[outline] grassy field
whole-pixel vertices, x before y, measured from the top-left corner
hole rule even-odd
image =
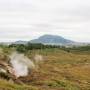
[[[72,52],[68,52],[58,49],[46,49],[44,50],[34,50],[26,53],[27,56],[31,58],[35,54],[40,54],[42,55],[44,59],[43,63],[38,66],[37,70],[34,70],[30,75],[26,77],[21,79],[25,84],[26,85],[19,85],[11,83],[5,80],[0,79],[0,90],[90,90],[90,57],[89,52]]]

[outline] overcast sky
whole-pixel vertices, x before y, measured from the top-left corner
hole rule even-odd
[[[25,40],[30,40],[39,37],[40,35],[47,34],[53,34],[62,36],[68,39],[74,40],[75,41],[86,42],[90,42],[90,0],[0,0],[0,41],[7,41]]]

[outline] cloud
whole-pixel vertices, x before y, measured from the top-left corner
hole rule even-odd
[[[89,32],[90,26],[90,0],[0,0],[0,41],[6,40],[7,41],[20,40],[18,39],[25,40],[29,40],[37,37],[43,34],[57,34],[76,41],[89,41],[90,43],[90,30]]]

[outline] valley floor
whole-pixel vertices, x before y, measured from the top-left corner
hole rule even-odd
[[[27,54],[26,55],[31,58],[35,53],[43,55],[44,59],[43,63],[39,65],[37,70],[33,71],[30,75],[24,78],[21,78],[21,79],[25,84],[24,86],[15,84],[13,84],[5,80],[0,79],[0,90],[90,90],[90,56],[89,54],[80,52],[78,53],[67,52],[62,50],[56,49],[46,49],[44,50],[40,50],[34,51],[34,50],[31,52],[27,52]]]

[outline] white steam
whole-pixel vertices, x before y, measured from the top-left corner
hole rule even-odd
[[[25,56],[23,55],[25,54],[19,54],[15,52],[10,56],[11,61],[10,62],[12,65],[15,72],[15,75],[18,77],[23,76],[27,76],[29,72],[29,69],[34,69],[35,67],[34,63],[29,59]]]
[[[37,55],[39,54],[35,55],[34,59],[36,64],[38,65],[39,64],[43,62],[43,58],[42,55]]]

